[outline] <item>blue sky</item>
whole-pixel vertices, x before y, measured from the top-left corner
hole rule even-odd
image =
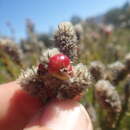
[[[68,20],[74,15],[78,15],[82,18],[86,18],[87,17],[96,15],[101,14],[105,12],[111,8],[120,6],[128,0],[0,0],[0,34],[6,35],[10,36],[10,32],[7,27],[5,23],[8,21],[10,21],[16,33],[15,35],[17,39],[22,38],[20,37],[25,37],[26,33],[25,32],[25,20],[28,18],[32,19],[36,25],[36,28],[37,32],[48,32],[51,28],[55,28],[59,22]]]

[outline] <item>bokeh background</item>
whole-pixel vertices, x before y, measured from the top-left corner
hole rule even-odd
[[[89,113],[91,117],[95,130],[130,130],[130,75],[129,77],[130,67],[130,4],[129,0],[90,0],[92,1],[84,0],[36,0],[10,0],[0,0],[0,84],[12,81],[17,79],[22,69],[36,65],[42,52],[46,50],[47,48],[51,48],[55,46],[53,35],[59,23],[66,21],[70,21],[73,25],[77,34],[80,38],[79,46],[80,50],[79,55],[79,61],[87,65],[90,70],[95,69],[94,72],[99,73],[95,80],[92,87],[88,91],[81,101],[85,106]],[[100,80],[104,78],[104,73],[109,73],[109,76],[107,78],[114,89],[114,93],[109,91],[109,87],[105,91],[102,96],[95,93],[95,84]],[[116,100],[120,100],[121,104],[121,110],[119,111],[110,110],[109,107],[113,102],[118,104]],[[114,98],[115,94],[120,99]],[[101,99],[96,99],[99,95]],[[105,101],[105,105],[101,104]],[[106,69],[104,70],[102,66]]]

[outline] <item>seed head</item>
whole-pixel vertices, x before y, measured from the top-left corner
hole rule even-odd
[[[19,77],[18,81],[23,89],[27,91],[32,95],[36,95],[38,92],[38,88],[36,88],[38,85],[39,81],[37,73],[37,67],[32,66],[34,67],[30,68],[29,68],[25,70],[22,70],[21,75]]]
[[[91,74],[95,81],[97,81],[104,78],[105,68],[105,66],[99,61],[93,61],[95,62],[91,62],[89,68],[89,70]]]
[[[66,55],[73,60],[74,59],[77,57],[77,39],[75,31],[72,24],[69,22],[64,22],[60,24],[59,23],[58,30],[56,32],[54,37],[56,45],[62,53]]]
[[[20,64],[21,64],[22,52],[18,45],[15,44],[12,40],[8,39],[0,39],[0,49],[1,49],[10,56],[11,56],[11,57],[15,63]]]
[[[96,83],[95,88],[95,92],[97,101],[99,102],[101,106],[105,108],[107,111],[112,112],[120,112],[121,110],[121,102],[118,94],[114,87],[109,81],[105,80],[100,80]]]
[[[109,65],[108,67],[108,71],[106,75],[106,79],[109,80],[114,84],[118,84],[119,82],[120,81],[124,79],[126,77],[127,73],[127,72],[126,68],[124,64],[118,61],[114,63]]]
[[[77,96],[83,95],[83,94],[87,88],[91,86],[91,76],[86,66],[82,64],[79,64],[73,67],[74,76],[69,78],[69,79],[64,82],[59,89],[60,91],[59,90],[59,94],[58,96],[63,99],[65,98],[69,98],[71,99]]]
[[[70,75],[66,78],[61,78],[61,75],[59,75],[59,67],[64,67],[68,69],[69,71],[68,71],[65,73],[61,71],[60,74],[64,75],[70,71],[70,70],[67,68],[71,66],[71,65],[70,61],[68,57],[62,54],[56,54],[49,58],[48,59],[48,63],[46,62],[42,62],[45,60],[43,60],[39,63],[38,67],[33,67],[36,69],[28,69],[22,73],[22,77],[21,75],[19,79],[20,81],[20,85],[27,91],[32,95],[39,97],[42,101],[46,102],[48,100],[55,99],[53,98],[64,99],[74,99],[75,97],[80,95],[81,96],[84,91],[89,87],[91,81],[91,77],[86,66],[81,64],[75,65],[77,66],[72,66],[72,68],[73,75]],[[55,60],[60,61],[56,63],[52,61],[57,61]],[[54,75],[54,71],[58,75]],[[61,56],[63,56],[63,58],[61,61]],[[46,51],[45,54],[47,53]]]

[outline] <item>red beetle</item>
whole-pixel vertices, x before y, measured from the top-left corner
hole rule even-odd
[[[48,65],[48,72],[54,76],[60,79],[65,80],[69,78],[71,75],[72,77],[72,69],[71,62],[69,58],[70,57],[65,56],[67,55],[62,54],[58,54],[56,55],[55,55],[51,57],[50,57]]]

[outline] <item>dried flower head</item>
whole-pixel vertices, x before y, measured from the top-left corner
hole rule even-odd
[[[12,57],[10,58],[14,59],[12,60],[18,64],[21,64],[21,60],[22,52],[18,45],[15,44],[14,41],[13,41],[9,39],[0,39],[0,49],[1,49],[10,56]]]
[[[118,61],[114,63],[109,65],[108,67],[108,71],[106,75],[106,79],[109,80],[114,84],[118,84],[119,82],[120,81],[124,79],[126,77],[127,73],[127,72],[126,68],[124,64]]]
[[[75,66],[74,67],[74,76],[75,74],[74,78],[78,80],[78,82],[82,82],[81,83],[88,86],[91,85],[91,81],[92,79],[91,75],[88,70],[86,66],[81,63],[80,63]]]
[[[94,80],[97,81],[104,78],[105,68],[104,64],[103,64],[99,61],[93,61],[95,62],[91,62],[89,68],[89,70],[91,74],[92,75]]]
[[[107,111],[112,112],[120,112],[121,110],[121,102],[118,94],[114,87],[109,81],[105,80],[100,80],[96,83],[95,88],[95,92],[97,101],[99,102],[101,106],[105,108]]]
[[[72,77],[71,77],[67,80],[66,80],[60,89],[60,94],[59,92],[60,97],[64,98],[69,97],[69,98],[73,98],[77,96],[79,96],[83,94],[87,88],[91,86],[91,80],[92,82],[91,76],[86,66],[82,64],[79,64],[73,67],[73,71],[74,73]]]
[[[51,49],[53,50],[48,50],[42,55],[41,60],[38,66],[39,67],[35,67],[32,69],[28,69],[22,73],[22,76],[20,76],[19,81],[22,87],[32,95],[37,96],[45,102],[50,99],[50,100],[54,98],[63,99],[72,99],[80,95],[87,89],[91,82],[91,77],[89,72],[85,65],[79,64],[75,66],[70,65],[72,64],[71,63],[68,58],[68,57],[63,54],[59,53],[60,52],[55,49]],[[60,71],[61,69],[63,70],[67,70],[65,69],[69,67],[72,66],[72,69],[71,67],[71,72],[73,72],[74,73],[70,73],[70,70],[68,71]],[[49,71],[50,69],[52,70],[52,67],[54,71]],[[55,60],[55,62],[50,61],[52,60]],[[67,74],[67,78],[62,78],[65,77],[66,77]],[[62,56],[62,58],[60,57],[58,56]],[[52,65],[54,62],[54,66]],[[60,63],[63,62],[63,64]],[[51,62],[51,66],[50,64]]]
[[[27,91],[29,91],[31,95],[36,94],[37,91],[36,91],[35,87],[37,83],[37,79],[38,81],[37,76],[37,67],[32,66],[34,67],[30,68],[29,68],[25,70],[22,70],[21,75],[20,75],[18,80],[23,88]],[[38,88],[37,89],[38,91]]]
[[[77,39],[75,31],[73,25],[69,22],[64,22],[60,24],[59,23],[58,30],[56,32],[54,37],[56,45],[62,53],[66,55],[72,59],[72,60],[76,58],[77,56]]]

